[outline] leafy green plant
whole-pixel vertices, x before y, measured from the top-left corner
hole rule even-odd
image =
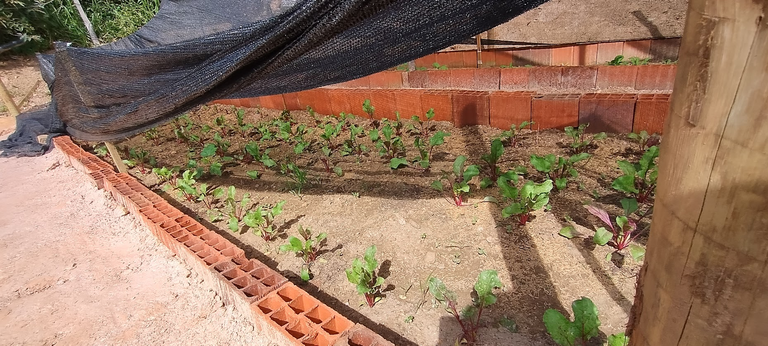
[[[227,125],[226,116],[223,114],[214,119],[214,125],[213,127],[217,129],[217,133],[216,134],[220,133],[222,137],[223,136],[227,136],[229,131],[229,126]]]
[[[644,152],[650,147],[658,145],[660,142],[660,137],[656,134],[649,135],[647,131],[643,130],[638,133],[630,133],[627,135],[628,139],[632,140],[637,143],[640,150]]]
[[[581,153],[587,151],[592,144],[596,141],[605,139],[607,136],[604,132],[598,133],[591,136],[586,136],[585,131],[590,124],[582,124],[575,128],[571,126],[565,127],[565,132],[571,139],[571,147],[575,153]]]
[[[143,136],[147,141],[151,141],[155,146],[158,146],[159,144],[160,135],[158,129],[154,127],[144,132]]]
[[[245,110],[241,108],[236,108],[236,129],[240,134],[242,138],[246,138],[250,132],[254,129],[254,125],[244,121]]]
[[[520,125],[512,124],[509,130],[504,131],[497,137],[502,141],[507,143],[511,147],[515,147],[518,143],[520,135],[520,130],[521,130],[534,124],[536,122],[530,121],[523,121]]]
[[[333,150],[327,146],[323,146],[321,149],[323,155],[320,159],[324,165],[326,173],[330,174],[332,171],[339,177],[343,176],[343,172],[342,168],[333,163],[332,158]]]
[[[272,140],[275,138],[275,133],[271,131],[270,125],[265,123],[261,123],[256,127],[256,131],[260,134],[260,138],[259,142],[261,143]]]
[[[378,300],[376,295],[380,293],[385,279],[377,275],[378,263],[375,257],[377,250],[376,245],[372,245],[366,249],[362,260],[355,258],[352,263],[352,266],[345,271],[348,281],[356,286],[358,293],[364,295],[366,302],[369,307],[373,307]]]
[[[553,180],[556,187],[559,191],[565,189],[569,178],[578,178],[578,171],[574,168],[574,164],[584,160],[588,159],[592,156],[587,153],[581,153],[567,157],[557,157],[552,154],[544,155],[546,156],[531,155],[531,165],[538,171],[546,174],[548,178]]]
[[[501,194],[504,199],[511,203],[502,210],[502,217],[507,218],[514,215],[519,217],[519,223],[522,227],[528,222],[531,212],[542,208],[549,203],[549,195],[553,187],[552,180],[547,180],[542,183],[537,184],[532,181],[526,181],[519,190],[515,185],[518,179],[516,175],[511,179],[506,176],[500,177],[497,182]]]
[[[176,185],[176,179],[178,175],[178,168],[172,168],[170,169],[166,167],[160,168],[153,168],[151,172],[157,176],[160,184],[168,183],[171,187]]]
[[[277,202],[274,206],[259,206],[254,210],[248,212],[245,216],[243,220],[246,225],[253,229],[254,234],[259,236],[266,241],[269,241],[273,239],[278,235],[279,229],[275,227],[274,222],[275,218],[283,212],[284,200]]]
[[[309,281],[310,278],[311,264],[314,263],[320,251],[326,243],[327,235],[325,232],[318,234],[313,240],[311,230],[308,228],[304,228],[299,224],[299,234],[304,240],[291,236],[288,238],[289,243],[280,246],[279,250],[282,252],[294,252],[298,256],[302,257],[304,263],[303,263],[300,276],[305,281]]]
[[[180,177],[176,178],[175,188],[179,193],[182,197],[191,202],[196,198],[197,189],[195,187],[196,181],[195,176],[195,172],[192,170],[185,170]]]
[[[624,60],[624,56],[622,55],[617,55],[615,58],[608,62],[606,63],[610,66],[618,66],[627,64],[628,63]]]
[[[225,194],[223,188],[219,187],[210,190],[208,184],[203,183],[197,187],[196,191],[197,201],[202,202],[207,209],[209,210],[213,209],[213,205],[215,202],[216,198],[219,198]]]
[[[100,157],[104,158],[108,156],[109,156],[109,154],[108,150],[104,144],[102,144],[97,146],[93,149],[95,154]]]
[[[343,144],[340,153],[343,156],[352,155],[356,155],[359,159],[364,153],[368,151],[368,148],[363,144],[358,141],[358,138],[363,135],[364,129],[362,126],[358,126],[353,124],[349,124],[348,127],[350,134],[349,138]]]
[[[625,214],[615,218],[615,226],[607,211],[591,205],[584,206],[588,212],[597,217],[610,228],[610,231],[603,227],[597,227],[596,232],[593,238],[594,243],[601,246],[608,245],[620,251],[628,247],[631,255],[636,261],[640,261],[645,253],[645,249],[640,246],[630,243],[646,230],[639,231],[637,226],[639,221],[651,213],[653,209],[649,209],[637,218],[630,217],[638,208],[637,202],[633,199],[625,199],[621,201]],[[610,260],[610,253],[608,258]]]
[[[468,183],[471,179],[479,174],[479,169],[477,165],[464,166],[467,159],[467,156],[460,155],[455,160],[453,164],[453,172],[447,172],[444,171],[440,179],[433,181],[431,187],[439,191],[443,191],[443,187],[442,180],[447,180],[451,187],[452,197],[456,206],[460,206],[464,205],[464,197],[470,190]]]
[[[432,129],[430,122],[435,116],[434,109],[430,108],[425,115],[426,120],[422,121],[420,117],[416,115],[412,115],[411,119],[414,124],[409,124],[406,131],[415,136],[419,136],[423,139],[430,137],[430,133]]]
[[[438,131],[430,137],[428,141],[424,141],[421,137],[414,137],[414,146],[419,152],[419,157],[412,160],[419,163],[420,167],[426,170],[430,167],[433,149],[437,146],[444,144],[446,137],[450,136],[450,133],[443,131]]]
[[[246,193],[243,196],[239,201],[236,197],[236,188],[233,186],[229,186],[227,190],[227,197],[225,201],[225,206],[229,209],[228,214],[229,218],[228,223],[228,227],[231,231],[236,232],[240,229],[239,224],[243,219],[249,207],[250,201],[250,194]]]
[[[289,178],[294,182],[297,193],[300,195],[302,188],[306,185],[307,181],[307,171],[302,169],[294,163],[289,163],[287,164],[281,164],[281,173]]]
[[[497,138],[497,139],[492,140],[491,145],[490,152],[480,157],[486,163],[488,170],[488,177],[484,178],[481,184],[482,188],[489,186],[493,184],[493,181],[496,181],[501,173],[501,171],[498,166],[498,162],[502,155],[504,150],[503,145],[501,140]]]
[[[658,168],[655,162],[659,154],[659,148],[655,145],[646,150],[639,162],[633,164],[625,160],[616,161],[619,167],[624,174],[613,181],[612,186],[615,190],[631,195],[641,204],[648,202],[655,192],[658,174]]]
[[[269,149],[267,149],[262,152],[257,142],[250,142],[245,145],[244,150],[243,160],[245,163],[249,163],[255,160],[261,162],[264,166],[268,168],[272,167],[276,165],[275,161],[269,157]]]
[[[441,65],[440,63],[436,62],[435,61],[432,65],[434,69],[441,70],[447,70],[448,68],[448,66],[446,65]]]
[[[375,111],[375,107],[371,105],[371,101],[369,99],[365,99],[362,105],[362,108],[364,112],[368,115],[370,120],[374,121],[373,115]]]
[[[480,327],[480,320],[483,310],[492,305],[497,301],[497,297],[493,294],[493,290],[501,288],[502,285],[495,270],[485,270],[480,273],[474,286],[474,290],[472,296],[472,304],[467,306],[460,311],[458,309],[458,300],[456,294],[448,289],[442,281],[435,277],[429,277],[428,282],[429,292],[433,295],[436,300],[444,304],[446,310],[452,314],[462,328],[463,335],[457,341],[457,345],[463,340],[470,345],[474,345],[477,340],[477,332]]]
[[[129,151],[129,163],[134,166],[138,166],[142,174],[146,174],[146,167],[152,167],[156,165],[156,159],[147,151],[143,149],[139,148],[138,150],[131,148]]]
[[[379,152],[380,156],[390,160],[397,157],[398,159],[405,151],[405,147],[400,136],[396,135],[392,126],[388,123],[381,127],[381,132],[377,129],[372,129],[369,134],[370,138]]]
[[[634,57],[630,57],[629,60],[629,65],[639,66],[644,65],[648,65],[650,61],[650,58],[644,58]]]
[[[557,310],[551,309],[546,310],[543,316],[543,321],[548,333],[557,344],[563,346],[586,346],[588,341],[594,337],[598,336],[600,324],[597,307],[589,298],[584,297],[573,302],[572,307],[574,318],[572,322]]]

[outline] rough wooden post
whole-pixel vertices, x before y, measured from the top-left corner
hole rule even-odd
[[[12,97],[3,83],[0,79],[0,97],[6,106],[11,116],[15,117],[15,116],[19,115],[19,110]]]
[[[631,335],[631,345],[667,346],[672,345],[766,345],[768,341],[768,164],[768,31],[768,0],[690,0],[670,114],[665,127],[665,135],[661,150],[659,180],[651,234],[634,313],[635,325]]]
[[[117,168],[119,173],[127,173],[127,168],[125,164],[123,163],[118,151],[114,144],[110,142],[104,142],[105,145],[109,153],[112,158],[113,162]]]

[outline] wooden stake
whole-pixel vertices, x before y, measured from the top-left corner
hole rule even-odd
[[[86,28],[90,38],[94,46],[98,46],[100,43],[91,23],[86,14],[79,0],[73,0],[75,6],[78,11],[81,18]]]
[[[119,173],[127,173],[127,168],[125,164],[123,163],[118,151],[114,144],[110,142],[104,142],[105,145],[108,150],[109,153],[112,158],[114,163],[117,168]]]
[[[689,8],[669,117],[666,122],[660,160],[659,180],[642,284],[638,289],[633,315],[636,324],[631,332],[631,345],[764,345],[768,339],[768,195],[768,91],[764,83],[768,71],[768,0],[689,0]]]
[[[10,94],[0,78],[0,97],[3,101],[11,116],[15,117],[20,113],[18,108]]]
[[[479,68],[481,67],[483,63],[482,60],[482,50],[481,37],[479,33],[477,36],[476,34],[477,50],[477,66],[475,67]]]

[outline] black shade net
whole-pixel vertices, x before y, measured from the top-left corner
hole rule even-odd
[[[252,97],[299,91],[350,80],[384,70],[447,47],[505,22],[547,1],[542,0],[188,0],[164,0],[157,15],[136,33],[113,43],[93,48],[74,48],[59,43],[53,56],[40,56],[41,71],[52,92],[53,103],[45,110],[19,115],[16,132],[0,145],[5,152],[26,155],[42,152],[44,146],[37,145],[36,136],[44,134],[66,133],[83,140],[106,141],[123,139],[166,122],[198,105],[218,99]]]

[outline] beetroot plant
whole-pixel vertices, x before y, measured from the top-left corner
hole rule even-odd
[[[587,135],[585,132],[589,124],[582,124],[577,127],[568,126],[564,129],[566,134],[571,138],[571,143],[570,145],[574,153],[579,153],[586,152],[595,141],[600,140],[607,138],[607,135],[603,132],[592,135]]]
[[[481,182],[481,188],[484,188],[493,185],[493,182],[497,180],[501,172],[500,168],[498,166],[498,162],[502,155],[504,150],[502,142],[500,139],[494,139],[491,143],[490,153],[481,156],[481,159],[486,163],[488,170],[488,176],[484,178]]]
[[[638,133],[628,133],[627,138],[637,143],[640,150],[644,152],[652,146],[658,145],[661,139],[656,133],[649,135],[647,131],[643,130]]]
[[[442,281],[435,277],[429,277],[428,284],[429,292],[433,295],[434,299],[445,305],[446,310],[452,314],[461,327],[463,332],[456,344],[463,344],[474,345],[477,341],[477,332],[480,327],[480,320],[483,310],[492,305],[497,301],[497,297],[493,294],[493,290],[503,287],[495,270],[485,270],[480,273],[474,286],[473,297],[472,304],[467,306],[460,310],[457,304],[458,300],[456,294],[448,289]]]
[[[412,135],[420,137],[423,139],[429,138],[432,127],[429,122],[435,117],[434,109],[432,108],[426,112],[425,116],[426,120],[422,121],[420,117],[414,114],[411,118],[414,124],[409,124],[406,131]]]
[[[435,147],[441,145],[445,143],[445,137],[450,136],[450,133],[443,131],[439,131],[430,137],[428,141],[423,140],[422,138],[418,136],[414,138],[414,146],[418,149],[420,157],[414,159],[413,161],[417,162],[421,168],[425,170],[429,169],[431,162],[432,152]]]
[[[275,218],[282,213],[285,202],[284,200],[277,202],[274,206],[259,206],[254,210],[248,212],[243,219],[243,222],[248,226],[253,229],[254,234],[259,236],[266,241],[269,241],[273,239],[278,235],[279,229],[274,224]]]
[[[507,142],[510,147],[514,147],[518,144],[520,136],[520,130],[521,130],[534,124],[536,122],[530,121],[523,121],[520,125],[512,124],[510,130],[504,131],[497,137],[503,142]]]
[[[513,215],[519,217],[519,225],[524,226],[529,220],[532,211],[539,210],[549,203],[549,194],[553,187],[552,180],[547,180],[543,183],[537,184],[532,181],[526,181],[520,189],[516,188],[517,176],[511,179],[506,176],[502,176],[497,180],[497,184],[500,190],[501,196],[510,204],[502,210],[502,218],[508,218]]]
[[[610,231],[603,227],[597,227],[596,232],[593,238],[594,243],[601,246],[608,245],[619,251],[629,247],[630,254],[634,259],[639,261],[645,254],[645,249],[638,245],[631,244],[631,242],[644,232],[638,230],[638,222],[643,218],[651,214],[652,209],[649,209],[638,218],[634,219],[629,216],[637,210],[637,202],[633,199],[623,199],[622,204],[625,211],[625,215],[615,217],[615,224],[611,219],[607,211],[591,205],[584,206],[588,212],[597,217],[606,225],[610,228]]]
[[[356,258],[352,261],[352,266],[345,271],[348,281],[355,285],[358,293],[364,295],[366,302],[369,307],[373,307],[378,300],[377,294],[381,292],[382,286],[385,279],[377,275],[378,263],[375,257],[377,249],[374,244],[365,250],[363,260]]]
[[[236,194],[236,189],[234,186],[230,186],[227,190],[227,197],[225,201],[225,206],[229,209],[228,213],[229,217],[228,223],[228,227],[232,232],[236,232],[240,229],[239,224],[243,219],[249,207],[250,201],[250,195],[246,192],[241,199],[237,201]]]
[[[612,183],[612,187],[619,191],[630,195],[636,199],[640,204],[646,203],[653,196],[656,186],[658,174],[658,169],[655,161],[659,154],[659,148],[656,146],[651,146],[643,155],[639,162],[634,164],[624,160],[616,161],[623,174]]]
[[[536,170],[546,174],[548,178],[553,180],[555,185],[558,190],[562,190],[566,188],[567,183],[570,178],[578,178],[578,171],[574,168],[574,164],[584,160],[588,159],[592,156],[587,153],[581,153],[567,157],[557,157],[553,154],[549,154],[544,156],[531,155],[531,164]]]
[[[452,198],[456,206],[464,206],[464,196],[469,193],[470,189],[469,182],[475,176],[479,175],[479,169],[477,165],[464,166],[467,159],[465,155],[460,155],[454,160],[452,172],[444,172],[439,180],[435,180],[431,185],[432,188],[439,191],[444,191],[442,180],[448,181],[451,186]]]
[[[312,231],[308,228],[304,228],[300,225],[298,230],[300,235],[304,240],[298,238],[293,236],[288,237],[289,243],[280,246],[278,251],[285,252],[293,252],[298,256],[302,257],[303,261],[300,276],[304,281],[309,281],[310,277],[310,267],[315,261],[321,249],[325,246],[326,242],[327,234],[323,233],[318,234],[315,238],[312,238]]]

